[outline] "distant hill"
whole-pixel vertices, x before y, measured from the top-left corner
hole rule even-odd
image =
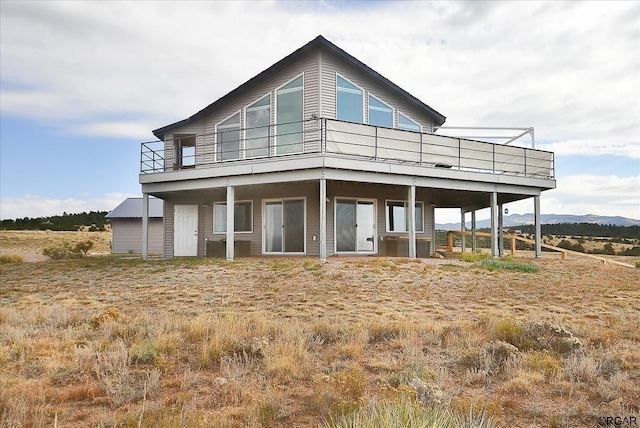
[[[636,226],[640,225],[640,220],[631,219],[618,216],[601,216],[589,214],[583,215],[543,214],[541,217],[541,224],[557,224],[586,223],[604,225],[627,226]],[[510,227],[528,225],[534,225],[534,216],[531,212],[523,215],[515,214],[504,216],[503,222],[505,227]],[[452,223],[436,224],[436,229],[441,230],[460,230],[460,222]],[[475,222],[478,229],[490,227],[490,219],[482,220]],[[469,229],[472,225],[468,220],[465,226]]]

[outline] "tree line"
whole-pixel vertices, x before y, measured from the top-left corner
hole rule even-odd
[[[640,225],[627,226],[609,225],[605,225],[590,223],[560,223],[556,224],[541,224],[541,233],[544,235],[569,236],[596,237],[604,237],[624,239],[640,239]],[[535,225],[524,225],[520,226],[510,227],[511,231],[515,229],[520,230],[524,233],[531,234],[535,233]]]
[[[105,217],[109,211],[92,211],[75,214],[69,214],[65,212],[61,215],[56,216],[32,218],[26,217],[19,219],[9,219],[0,221],[0,230],[41,230],[64,231],[75,231],[87,228],[90,231],[104,231],[106,226],[109,222]]]

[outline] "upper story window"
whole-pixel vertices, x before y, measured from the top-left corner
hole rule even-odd
[[[337,119],[342,120],[360,123],[363,123],[363,90],[350,82],[338,74],[336,78],[336,85],[337,91],[336,95],[337,111]]]
[[[303,73],[276,90],[276,154],[299,153],[303,151],[303,94]]]
[[[386,201],[386,232],[408,232],[408,214],[407,210],[408,204],[406,201]],[[424,232],[423,209],[423,203],[418,201],[415,205],[415,232]]]
[[[420,132],[421,128],[420,124],[410,118],[402,113],[398,111],[398,128],[404,130]]]
[[[239,159],[240,151],[240,112],[238,112],[219,123],[216,128],[216,134],[217,148],[216,146],[217,158],[219,161]]]
[[[173,169],[181,169],[194,168],[196,159],[196,135],[181,135],[174,135],[173,152]]]
[[[393,126],[393,110],[388,104],[384,103],[372,95],[370,93],[368,97],[369,105],[369,124],[377,126],[380,126],[392,128]]]
[[[269,152],[270,127],[271,107],[271,95],[267,94],[253,103],[246,107],[245,114],[246,139],[245,144],[245,157],[248,158],[268,156]]]

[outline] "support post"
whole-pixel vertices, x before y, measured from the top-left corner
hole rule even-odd
[[[504,256],[504,220],[503,205],[498,203],[498,248],[500,257]]]
[[[144,260],[148,259],[148,240],[149,218],[149,196],[147,193],[143,193],[142,204],[142,247],[141,249],[142,257]]]
[[[327,204],[326,200],[327,196],[326,188],[327,190],[326,182],[326,178],[320,178],[320,202],[320,227],[319,234],[320,256],[320,262],[326,262],[327,260],[326,235],[327,233],[327,222],[326,218],[327,208]]]
[[[416,259],[416,242],[415,219],[416,191],[416,187],[413,183],[408,189],[408,202],[407,206],[409,245],[408,244],[409,252],[409,259]]]
[[[465,224],[466,218],[466,214],[462,208],[461,211],[461,227],[460,229],[462,233],[461,234],[461,252],[464,253],[466,249],[466,237],[465,230],[466,226]]]
[[[535,233],[535,258],[542,258],[541,247],[541,225],[540,202],[540,195],[534,197],[534,211]]]
[[[233,186],[227,186],[226,211],[226,224],[227,228],[226,235],[226,260],[234,260],[234,234],[235,226],[234,222],[235,200],[235,190]]]
[[[516,255],[516,241],[515,237],[511,237],[511,255],[514,256]]]
[[[474,209],[471,213],[471,217],[472,237],[472,253],[476,254],[477,250],[477,245],[476,224],[476,212]]]
[[[497,216],[497,192],[491,192],[490,196],[491,224],[491,253],[492,257],[498,257],[498,236],[497,229],[498,225]]]

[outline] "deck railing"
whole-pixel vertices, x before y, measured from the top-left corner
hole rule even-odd
[[[554,154],[551,152],[490,142],[373,126],[322,118],[299,122],[208,134],[182,135],[174,139],[141,143],[141,173],[146,174],[193,168],[208,168],[235,162],[272,161],[286,156],[313,155],[348,158],[375,162],[400,163],[429,167],[543,178],[554,178]]]

